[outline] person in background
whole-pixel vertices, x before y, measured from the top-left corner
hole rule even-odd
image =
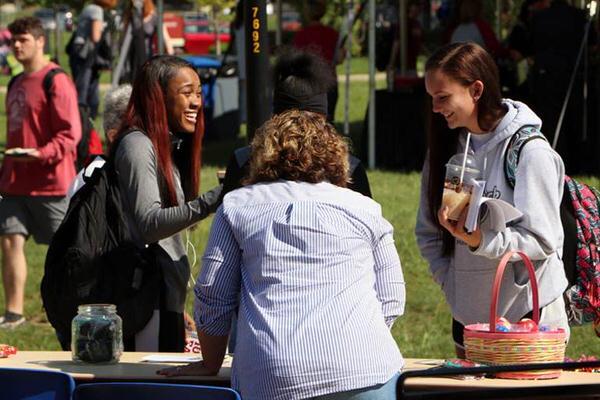
[[[421,11],[420,3],[416,1],[411,1],[408,6],[407,41],[406,67],[408,75],[417,76],[417,58],[421,51],[423,36],[423,30],[419,18]],[[393,42],[389,61],[386,70],[388,77],[388,82],[393,81],[394,73],[400,69],[400,50],[399,31],[398,24],[393,24]],[[391,90],[394,87],[387,87]]]
[[[10,69],[7,58],[10,53],[10,44],[11,36],[10,32],[7,28],[0,25],[0,74],[10,74]]]
[[[252,152],[247,185],[226,195],[222,206],[217,210],[195,289],[194,311],[203,360],[183,367],[166,368],[158,373],[169,376],[217,374],[222,365],[233,313],[238,307],[236,346],[232,372],[232,386],[245,399],[396,399],[396,382],[404,361],[390,330],[405,308],[405,286],[399,257],[393,239],[393,227],[383,217],[378,203],[345,187],[349,179],[348,145],[321,114],[305,110],[291,109],[275,115],[259,129],[251,144]]]
[[[531,57],[532,55],[531,40],[531,21],[536,12],[546,8],[550,5],[550,0],[526,0],[521,6],[517,21],[506,40],[507,53],[514,64],[514,75],[510,76],[508,87],[511,98],[527,102],[531,100],[531,83],[529,78],[527,77],[530,65],[533,61]],[[519,74],[519,64],[525,73]]]
[[[111,89],[105,94],[104,101],[103,126],[106,142],[106,147],[109,152],[110,146],[116,135],[121,122],[130,99],[132,88],[130,84],[124,84]],[[73,196],[85,183],[85,179],[91,177],[95,168],[101,168],[105,163],[105,158],[102,156],[98,156],[88,164],[84,169],[80,170],[68,190],[67,197],[70,200]]]
[[[535,13],[531,20],[531,47],[533,63],[530,70],[530,76],[532,88],[532,106],[544,122],[545,132],[552,144],[572,75],[575,74],[571,93],[565,113],[560,135],[556,148],[563,159],[569,175],[580,174],[600,174],[599,164],[593,160],[597,159],[598,149],[600,145],[598,131],[583,132],[584,84],[584,60],[582,56],[578,70],[574,71],[575,65],[584,36],[587,18],[585,10],[574,7],[564,0],[553,0],[549,7]],[[588,36],[588,45],[592,46],[590,54],[594,53],[593,46],[597,41],[595,31],[591,29]],[[590,73],[591,86],[593,87],[593,77]],[[590,92],[590,99],[594,98],[593,91]]]
[[[129,49],[125,75],[127,81],[133,81],[137,72],[146,60],[158,53],[157,33],[158,25],[158,17],[153,0],[131,0],[124,17],[124,33],[131,25],[132,41]],[[163,25],[163,39],[165,54],[173,55],[174,51],[166,25]]]
[[[452,313],[452,331],[458,357],[464,358],[463,330],[465,325],[488,321],[493,281],[500,258],[508,251],[522,251],[533,261],[539,286],[541,314],[540,323],[569,330],[563,295],[567,285],[562,258],[564,236],[561,227],[560,209],[564,182],[564,166],[560,157],[545,140],[531,140],[521,148],[514,188],[510,186],[504,171],[506,149],[514,135],[524,126],[541,127],[542,121],[528,106],[521,102],[501,98],[498,71],[491,55],[475,43],[457,43],[442,47],[431,56],[426,65],[425,83],[432,100],[432,118],[428,141],[428,153],[422,173],[421,194],[415,233],[421,254],[427,261],[434,280],[441,286]],[[505,200],[523,213],[523,217],[499,230],[486,212],[474,232],[468,233],[464,227],[467,211],[465,206],[457,222],[448,219],[449,207],[442,204],[446,162],[456,153],[466,153],[472,156],[486,183],[484,195]],[[526,269],[517,264],[506,269],[496,312],[513,322],[532,316],[529,280]],[[466,139],[469,131],[471,135],[468,149]]]
[[[449,43],[468,42],[473,42],[484,48],[495,57],[501,55],[504,51],[493,30],[489,24],[483,17],[483,5],[481,0],[460,0],[457,5],[457,23],[452,26],[449,30],[450,36]]]
[[[329,88],[335,84],[330,73],[329,65],[321,58],[311,52],[288,49],[278,56],[273,73],[274,86],[273,101],[273,113],[278,114],[293,109],[310,111],[326,118],[329,98]],[[243,177],[247,176],[250,155],[250,145],[236,150],[229,161],[224,179],[222,197],[227,193],[242,186]],[[366,171],[360,160],[348,153],[351,179],[347,187],[371,198],[371,191]]]
[[[333,122],[335,117],[335,111],[338,98],[338,89],[336,65],[340,63],[343,57],[340,51],[337,47],[338,43],[339,33],[334,29],[321,23],[321,20],[326,13],[327,5],[326,0],[305,0],[304,9],[305,10],[307,23],[301,30],[296,33],[293,39],[293,46],[298,49],[311,52],[323,58],[329,66],[330,73],[333,77],[333,84],[327,93],[327,111],[326,115],[329,122]]]
[[[144,64],[136,77],[128,106],[122,124],[112,145],[110,155],[114,163],[125,208],[124,212],[136,243],[141,247],[154,244],[151,248],[162,271],[164,282],[163,290],[157,294],[154,315],[143,330],[136,334],[134,343],[125,343],[126,348],[133,348],[137,351],[161,351],[182,352],[185,346],[184,318],[183,314],[190,269],[181,232],[202,220],[215,210],[221,187],[216,188],[198,197],[200,182],[201,145],[204,129],[203,108],[200,78],[191,64],[176,56],[154,56]]]
[[[26,240],[31,236],[39,243],[48,244],[63,219],[68,203],[65,197],[68,187],[75,175],[76,146],[81,137],[81,126],[77,102],[77,95],[73,82],[66,74],[58,74],[54,77],[47,97],[42,84],[47,73],[58,66],[47,60],[43,52],[46,39],[41,21],[37,18],[25,17],[16,20],[9,25],[11,35],[11,47],[16,59],[24,68],[24,73],[15,77],[6,96],[7,134],[5,155],[0,172],[0,193],[4,197],[0,202],[0,241],[2,252],[2,270],[5,298],[5,314],[0,319],[0,328],[14,328],[24,322],[24,296],[27,273],[27,266],[24,248]]]
[[[67,52],[69,56],[69,63],[78,94],[78,101],[79,105],[89,108],[91,118],[95,119],[98,111],[99,101],[99,81],[100,71],[96,62],[96,56],[105,27],[106,20],[105,11],[115,7],[117,0],[95,0],[91,3],[84,7],[78,18],[77,27],[67,48]]]

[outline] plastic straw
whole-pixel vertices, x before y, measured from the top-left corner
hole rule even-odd
[[[470,141],[471,132],[468,132],[467,135],[466,143],[464,153],[461,171],[459,183],[459,185],[462,185],[464,176],[464,174],[468,152]]]

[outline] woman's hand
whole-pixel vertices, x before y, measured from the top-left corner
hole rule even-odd
[[[467,244],[470,248],[477,249],[481,242],[481,232],[479,228],[469,234],[464,227],[468,210],[468,204],[461,213],[458,221],[456,222],[448,219],[448,206],[442,206],[438,211],[438,219],[440,223],[445,229],[449,231],[451,235]]]
[[[203,361],[198,361],[190,364],[178,366],[164,368],[157,371],[157,374],[162,375],[169,377],[180,376],[205,376],[216,375],[219,370],[212,370],[206,367]]]

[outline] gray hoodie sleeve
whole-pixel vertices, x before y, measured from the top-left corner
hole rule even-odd
[[[480,246],[472,253],[492,259],[498,259],[509,250],[519,250],[524,252],[533,260],[543,260],[548,258],[552,253],[560,250],[563,243],[563,232],[561,228],[560,207],[563,192],[564,178],[564,166],[562,160],[544,141],[534,141],[523,148],[517,169],[514,193],[514,206],[523,213],[523,217],[514,225],[508,226],[502,233],[491,230],[485,219],[481,222],[482,239]]]
[[[442,242],[440,232],[435,221],[431,219],[429,211],[428,194],[428,177],[429,173],[428,160],[426,160],[423,168],[421,180],[420,201],[417,217],[415,232],[418,246],[423,257],[428,261],[430,270],[435,280],[443,289],[450,263],[450,257],[442,255]]]
[[[120,143],[115,155],[115,164],[118,175],[120,189],[143,241],[148,244],[169,237],[206,217],[209,213],[208,206],[201,198],[172,207],[162,209],[157,174],[157,165],[155,153],[151,142],[144,134],[137,132],[131,132]]]

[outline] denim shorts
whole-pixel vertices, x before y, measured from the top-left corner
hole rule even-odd
[[[368,387],[349,391],[333,393],[312,398],[311,400],[396,400],[396,386],[400,373],[396,373],[390,380],[383,384]]]

